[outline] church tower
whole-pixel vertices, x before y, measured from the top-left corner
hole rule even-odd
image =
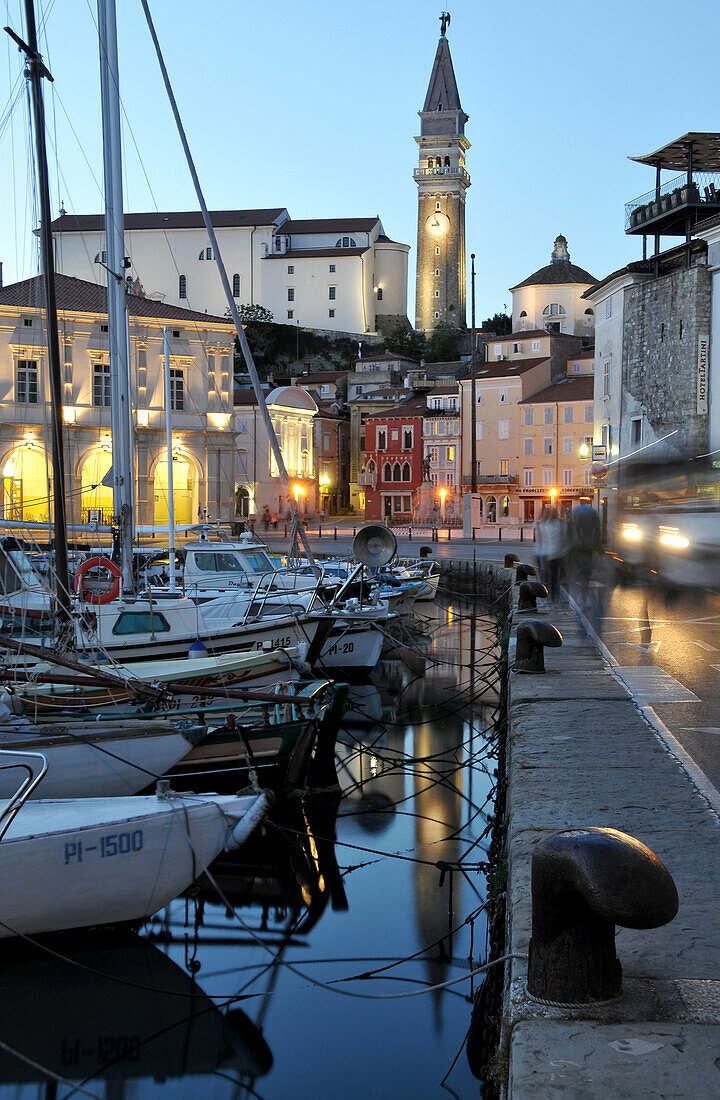
[[[466,191],[471,181],[465,167],[465,154],[470,145],[463,132],[468,118],[461,106],[446,33],[451,16],[445,11],[441,16],[441,32],[424,106],[420,112],[421,134],[416,138],[419,148],[419,166],[413,173],[418,186],[418,232],[416,288],[416,328],[428,332],[444,322],[460,328],[466,327],[465,200]]]

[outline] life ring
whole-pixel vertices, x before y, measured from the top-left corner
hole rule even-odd
[[[120,582],[123,574],[117,564],[106,557],[96,556],[81,563],[76,572],[75,590],[86,602],[97,605],[103,605],[111,602],[116,599],[120,591]],[[84,579],[87,572],[94,567],[102,567],[109,571],[114,578],[113,586],[106,592],[101,594],[86,592],[84,588]]]

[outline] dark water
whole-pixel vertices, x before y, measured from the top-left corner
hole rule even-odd
[[[478,1096],[463,1052],[443,1089],[440,1084],[459,1050],[469,1023],[473,982],[468,978],[446,989],[429,988],[462,976],[485,960],[484,877],[476,865],[486,857],[487,839],[478,839],[487,825],[495,764],[483,731],[492,725],[493,626],[466,606],[456,603],[437,609],[428,604],[406,638],[413,644],[387,658],[369,683],[353,690],[348,723],[338,743],[338,772],[344,795],[277,809],[262,838],[211,868],[212,879],[149,922],[138,935],[54,940],[53,945],[65,958],[16,942],[4,945],[0,968],[4,985],[0,1021],[0,1097],[152,1097],[265,1098]],[[456,865],[442,881],[438,861]]]

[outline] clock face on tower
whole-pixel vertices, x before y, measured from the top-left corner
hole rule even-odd
[[[450,224],[450,219],[443,213],[435,210],[426,220],[426,226],[429,233],[434,237],[438,238],[444,236],[448,231]]]

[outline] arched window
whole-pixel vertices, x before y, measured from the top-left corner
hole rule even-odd
[[[187,299],[187,279],[185,275],[180,275],[179,278],[179,295],[178,295],[180,299]]]
[[[524,309],[522,312],[521,310],[520,317],[521,319],[527,317],[527,313]]]
[[[427,166],[428,168],[432,168],[434,164],[433,159],[432,157],[429,157],[427,161]]]
[[[550,315],[557,316],[565,315],[566,311],[563,306],[557,303],[552,303],[545,307],[543,311],[544,316]]]
[[[240,275],[236,273],[233,275],[232,292],[234,298],[240,298]]]
[[[377,300],[382,302],[383,298],[383,289],[379,287],[377,291]]]
[[[436,158],[436,167],[441,167],[442,165],[442,159],[439,155]]]
[[[495,496],[489,496],[487,499],[487,523],[495,523],[497,520],[497,504]]]
[[[395,483],[401,481],[401,468],[399,463],[395,463],[393,468],[392,479]]]
[[[481,496],[478,501],[479,509],[478,507],[479,515],[482,519],[483,513],[483,500]]]
[[[355,239],[348,236],[344,236],[338,239],[336,243],[336,248],[340,248],[357,247]]]
[[[212,260],[213,258],[212,248],[207,246],[206,251],[206,259],[208,260]]]
[[[506,494],[506,496],[502,497],[501,503],[502,511],[502,515],[506,518],[509,514],[509,498]]]
[[[383,481],[388,482],[392,481],[392,471],[391,467],[389,463],[385,463],[383,470]]]
[[[407,482],[411,481],[411,469],[410,464],[406,462],[402,468],[402,481]]]
[[[445,156],[444,161],[444,166],[449,167],[451,162],[449,156]]]
[[[592,308],[588,308],[584,311],[585,315],[594,316],[594,311]]]
[[[374,474],[376,470],[375,462],[371,459],[367,464],[366,471],[369,474]]]
[[[205,251],[204,249],[200,251],[198,259],[201,261],[205,259]]]

